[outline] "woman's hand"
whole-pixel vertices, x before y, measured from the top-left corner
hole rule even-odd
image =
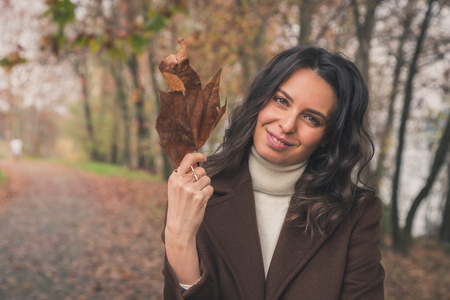
[[[194,174],[192,173],[191,166],[195,166],[200,162],[206,161],[206,157],[202,154],[198,153],[192,153],[185,156],[177,170],[173,172],[168,181],[168,208],[166,228],[166,233],[186,240],[195,238],[198,229],[202,222],[207,202],[214,190],[210,184],[210,178],[206,176],[205,169],[196,166]],[[196,182],[195,175],[196,174],[199,178]]]
[[[200,167],[194,167],[199,162],[206,161],[206,157],[202,154],[198,153],[190,153],[184,157],[179,167],[171,175],[168,182],[168,206],[165,233],[165,241],[167,258],[180,283],[187,284],[193,284],[200,278],[200,274],[198,262],[198,256],[196,248],[196,237],[198,229],[203,221],[206,205],[213,192],[210,179],[206,174],[204,169]],[[195,174],[192,171],[191,166],[194,168]],[[194,177],[197,176],[198,180]]]

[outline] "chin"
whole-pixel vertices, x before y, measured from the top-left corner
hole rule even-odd
[[[262,156],[265,160],[272,164],[281,166],[286,165],[286,162],[282,159],[284,158],[269,156]]]

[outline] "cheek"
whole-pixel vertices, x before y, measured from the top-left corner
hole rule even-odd
[[[300,139],[304,145],[313,148],[317,148],[321,143],[323,139],[324,135],[324,130],[314,130],[310,128],[303,130],[299,130],[300,136],[301,134]]]
[[[265,139],[266,131],[265,126],[270,123],[273,122],[273,117],[271,117],[270,109],[267,109],[267,105],[259,112],[258,116],[257,121],[253,135],[254,142],[256,143],[261,142]]]
[[[276,121],[281,118],[280,112],[276,107],[275,103],[273,101],[269,101],[260,111],[258,115],[258,121],[261,125],[265,125]]]
[[[257,121],[253,134],[253,139],[259,139],[260,136],[264,130],[263,129],[263,118],[262,111],[261,111],[258,116]]]
[[[260,111],[258,115],[258,119],[257,124],[262,126],[266,124],[270,118],[270,110],[267,109],[267,106]]]

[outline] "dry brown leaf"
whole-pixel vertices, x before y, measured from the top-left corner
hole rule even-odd
[[[219,89],[221,68],[215,75],[205,86],[203,89],[198,74],[190,67],[185,41],[182,39],[177,40],[181,47],[177,51],[176,55],[172,54],[159,63],[159,68],[169,87],[170,91],[159,91],[161,106],[161,111],[156,122],[156,128],[160,137],[160,143],[164,152],[169,156],[174,167],[178,167],[181,161],[186,154],[194,151],[198,151],[206,142],[212,131],[218,123],[225,112],[226,108],[226,100],[224,106],[220,107]]]

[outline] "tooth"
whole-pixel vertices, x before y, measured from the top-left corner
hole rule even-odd
[[[277,143],[281,145],[283,145],[285,144],[277,139],[278,138],[273,137],[273,140]]]

